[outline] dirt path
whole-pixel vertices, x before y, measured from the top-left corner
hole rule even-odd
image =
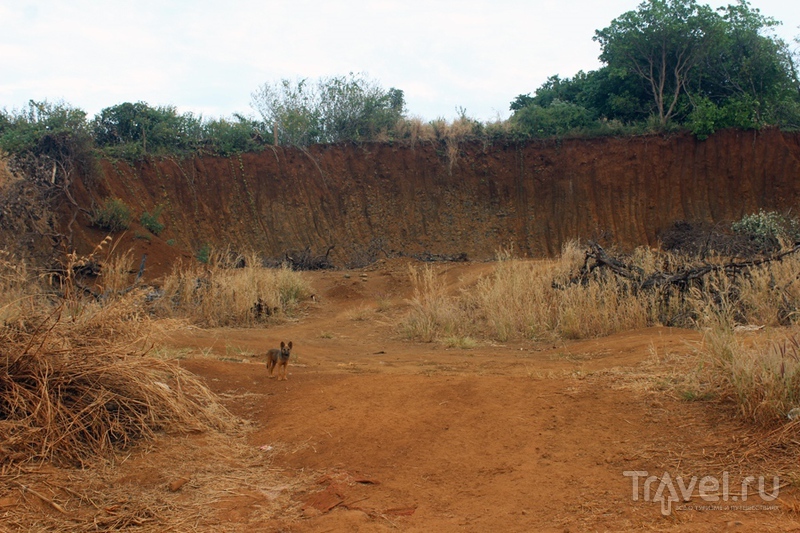
[[[752,494],[748,504],[770,506],[767,510],[695,510],[698,505],[730,506],[734,501],[707,502],[695,491],[689,504],[674,503],[666,517],[654,495],[664,473],[685,478],[730,475],[737,494],[741,477],[772,474],[775,466],[754,458],[743,460],[742,427],[715,405],[677,400],[663,366],[679,367],[684,358],[689,365],[701,339],[697,332],[660,328],[630,332],[602,339],[553,345],[485,344],[466,351],[400,340],[395,327],[411,291],[403,267],[387,267],[363,273],[326,272],[311,275],[317,295],[303,319],[264,330],[207,330],[182,332],[171,337],[172,346],[204,351],[207,357],[185,359],[183,365],[205,378],[234,414],[252,422],[246,445],[261,452],[286,481],[282,505],[267,519],[260,510],[277,496],[255,491],[220,506],[217,519],[230,530],[322,531],[531,531],[650,530],[701,531],[800,530],[800,522],[790,508],[796,505],[794,487],[784,486],[779,500],[768,504]],[[293,340],[296,354],[286,383],[268,379],[263,364],[246,354],[262,352],[282,340]],[[443,267],[454,288],[474,281],[486,265]],[[642,485],[634,502],[632,480],[625,471],[645,471],[660,478],[645,502]]]

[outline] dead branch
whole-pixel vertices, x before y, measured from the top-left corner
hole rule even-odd
[[[780,261],[784,258],[800,251],[800,244],[797,244],[791,249],[764,257],[745,261],[733,261],[721,264],[715,264],[705,263],[701,265],[682,268],[674,272],[664,271],[657,271],[646,277],[642,269],[634,265],[630,265],[610,255],[596,242],[588,241],[589,248],[586,252],[584,263],[577,275],[572,277],[564,284],[553,283],[553,287],[561,289],[577,284],[584,285],[588,284],[590,276],[595,270],[606,268],[616,275],[632,281],[635,290],[649,290],[669,286],[675,286],[683,290],[689,287],[693,281],[701,279],[714,272],[723,272],[729,276],[734,276],[738,273],[745,272],[750,269],[776,261]]]

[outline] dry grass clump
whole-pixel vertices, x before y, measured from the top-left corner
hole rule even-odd
[[[800,413],[792,410],[800,407],[800,341],[796,332],[784,334],[776,338],[747,343],[735,335],[733,330],[722,323],[706,331],[704,349],[708,362],[705,373],[713,384],[720,400],[731,400],[736,406],[741,416],[759,425],[770,426],[798,418]]]
[[[26,263],[7,251],[0,249],[0,325],[18,324],[33,313],[36,308],[36,298],[41,298],[42,290],[38,281],[31,274]]]
[[[106,335],[114,326],[94,330],[86,324],[98,325],[98,312],[89,323],[67,317],[63,307],[45,318],[33,332],[12,328],[3,328],[0,347],[0,463],[9,460],[41,459],[72,463],[81,462],[88,457],[126,447],[139,438],[152,436],[159,431],[192,431],[225,426],[229,416],[199,380],[177,366],[145,356],[130,343]],[[117,314],[103,317],[109,322],[118,322]]]
[[[693,289],[691,298],[697,310],[697,323],[705,332],[703,350],[706,360],[703,372],[714,388],[719,399],[733,401],[742,417],[760,425],[768,426],[788,421],[787,416],[794,408],[800,408],[800,341],[795,326],[787,332],[764,339],[748,339],[736,334],[736,325],[748,320],[762,325],[777,326],[787,318],[796,319],[796,313],[786,313],[786,306],[794,308],[799,299],[786,281],[786,276],[797,277],[798,260],[790,259],[766,269],[759,268],[735,283],[728,276],[718,275],[708,280],[705,290]],[[776,287],[781,287],[782,293],[777,294]],[[765,278],[772,280],[765,283]]]
[[[89,256],[67,255],[61,269],[57,289],[46,292],[35,276],[13,261],[0,262],[3,288],[3,319],[0,323],[0,464],[8,461],[45,460],[70,464],[81,463],[92,456],[124,448],[140,438],[149,438],[162,431],[196,431],[213,427],[227,427],[231,418],[201,381],[175,365],[146,356],[152,322],[144,308],[144,296],[141,291],[132,290],[99,299],[80,288],[74,274],[92,260],[108,241],[103,241]]]
[[[702,326],[707,313],[723,313],[731,328],[736,324],[783,325],[797,321],[800,302],[800,258],[792,255],[777,261],[755,265],[730,277],[724,269],[714,270],[684,287],[666,284],[643,289],[637,281],[615,274],[609,269],[596,268],[575,283],[575,276],[586,256],[576,242],[566,244],[559,259],[534,261],[515,259],[510,252],[501,252],[492,273],[481,279],[471,288],[458,294],[449,294],[430,268],[412,272],[415,293],[410,312],[401,326],[407,337],[429,341],[456,335],[491,338],[501,341],[516,339],[589,338],[652,325]],[[695,265],[688,259],[647,249],[638,249],[625,259],[645,280],[653,273],[662,271],[679,272]]]
[[[612,277],[600,276],[586,286],[574,285],[559,289],[553,288],[553,280],[563,277],[574,269],[581,257],[577,243],[569,243],[565,247],[560,258],[554,261],[524,261],[513,259],[507,253],[498,263],[492,275],[479,281],[472,295],[473,304],[485,321],[489,335],[502,341],[514,338],[542,339],[549,338],[581,338],[601,336],[628,329],[646,326],[653,319],[647,309],[648,299],[631,298],[629,289]]]
[[[563,277],[576,268],[582,258],[582,253],[576,243],[568,243],[559,259],[534,261],[514,259],[509,251],[500,252],[493,273],[479,280],[472,288],[455,295],[448,294],[442,281],[437,279],[433,270],[429,266],[411,273],[415,291],[410,312],[400,326],[407,337],[428,342],[457,335],[506,341],[512,339],[584,338],[606,335],[619,331],[641,327],[652,323],[651,298],[631,298],[629,290],[612,277],[599,277],[587,286],[575,285],[560,289],[553,288],[553,280]]]
[[[467,314],[466,310],[460,309],[458,299],[449,295],[443,280],[437,277],[435,270],[431,266],[427,265],[420,269],[410,266],[409,273],[414,290],[414,295],[410,301],[411,310],[400,324],[400,329],[406,337],[426,342],[431,342],[443,336],[452,336],[458,334],[465,325],[464,319]]]
[[[159,315],[180,318],[187,318],[199,324],[212,327],[238,325],[251,325],[271,318],[288,316],[295,310],[299,302],[311,294],[310,286],[301,273],[293,271],[287,267],[273,269],[261,267],[257,261],[250,260],[241,268],[230,268],[211,261],[207,266],[183,268],[180,264],[162,282],[163,295],[154,302],[154,308]]]

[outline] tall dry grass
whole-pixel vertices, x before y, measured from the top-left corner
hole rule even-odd
[[[130,290],[98,297],[79,285],[75,277],[76,268],[90,263],[95,257],[71,253],[64,260],[57,285],[47,290],[33,272],[23,270],[19,263],[6,259],[0,266],[5,293],[2,297],[3,320],[0,327],[0,463],[34,460],[49,460],[60,463],[81,464],[93,456],[125,448],[141,438],[149,438],[162,431],[191,431],[229,427],[231,416],[199,379],[174,364],[147,356],[153,323],[145,304],[144,291]],[[105,241],[92,252],[97,253],[109,242]]]
[[[4,250],[0,250],[0,326],[20,325],[29,317],[33,315],[44,292],[41,281],[32,272],[25,261]]]
[[[244,326],[262,322],[267,319],[291,316],[299,302],[311,295],[310,285],[303,275],[286,267],[275,269],[262,267],[255,256],[245,260],[243,268],[231,268],[228,261],[211,259],[207,265],[186,267],[178,264],[162,283],[162,295],[152,303],[157,315],[175,318],[185,318],[201,325],[213,327],[238,325]]]
[[[411,275],[415,290],[410,312],[401,325],[402,332],[409,338],[431,341],[457,334],[498,340],[523,339],[583,338],[606,335],[619,331],[646,326],[654,322],[655,297],[631,297],[631,287],[610,276],[597,278],[587,286],[571,285],[559,290],[553,287],[554,280],[565,278],[580,265],[584,255],[576,243],[567,243],[559,259],[552,260],[516,260],[509,251],[499,252],[493,272],[459,294],[448,294],[430,267],[414,270]]]
[[[796,330],[778,333],[771,339],[746,342],[724,323],[720,322],[715,327],[707,329],[704,338],[703,354],[706,358],[705,373],[715,387],[720,400],[733,401],[742,417],[759,425],[770,426],[796,418],[797,412],[791,414],[793,409],[800,407],[800,337]]]
[[[472,287],[457,294],[447,293],[430,268],[413,271],[411,275],[415,290],[410,313],[400,327],[407,337],[428,341],[459,334],[505,341],[511,339],[573,339],[603,336],[621,331],[654,325],[705,326],[709,316],[722,317],[730,326],[747,323],[778,325],[796,321],[800,298],[800,259],[792,256],[730,276],[721,271],[710,274],[687,292],[671,285],[643,290],[635,282],[613,274],[606,269],[597,269],[582,283],[567,282],[582,265],[585,255],[576,242],[566,243],[559,258],[552,260],[517,260],[508,252],[500,252],[491,274],[482,278]],[[627,258],[627,262],[642,270],[644,278],[667,265],[674,270],[689,266],[688,260],[647,249],[638,249]]]
[[[797,330],[797,306],[800,300],[796,281],[800,275],[800,260],[791,257],[783,261],[754,269],[735,279],[719,274],[710,277],[704,289],[692,289],[691,301],[697,310],[696,324],[704,331],[703,350],[705,375],[715,387],[720,399],[734,402],[741,416],[757,424],[768,426],[787,421],[787,416],[791,410],[800,406],[800,339]],[[736,333],[736,326],[747,323],[768,326],[792,325],[789,329],[774,328],[763,338],[745,340]]]

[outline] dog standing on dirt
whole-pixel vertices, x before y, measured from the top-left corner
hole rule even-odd
[[[281,378],[280,371],[282,366],[283,374],[283,381],[288,380],[287,375],[287,368],[290,357],[290,353],[292,348],[292,343],[290,340],[287,346],[284,342],[280,342],[280,349],[275,348],[271,349],[267,352],[267,360],[266,364],[269,374],[270,379],[274,377],[273,372],[276,366],[279,366],[278,373],[278,379],[280,382]]]

